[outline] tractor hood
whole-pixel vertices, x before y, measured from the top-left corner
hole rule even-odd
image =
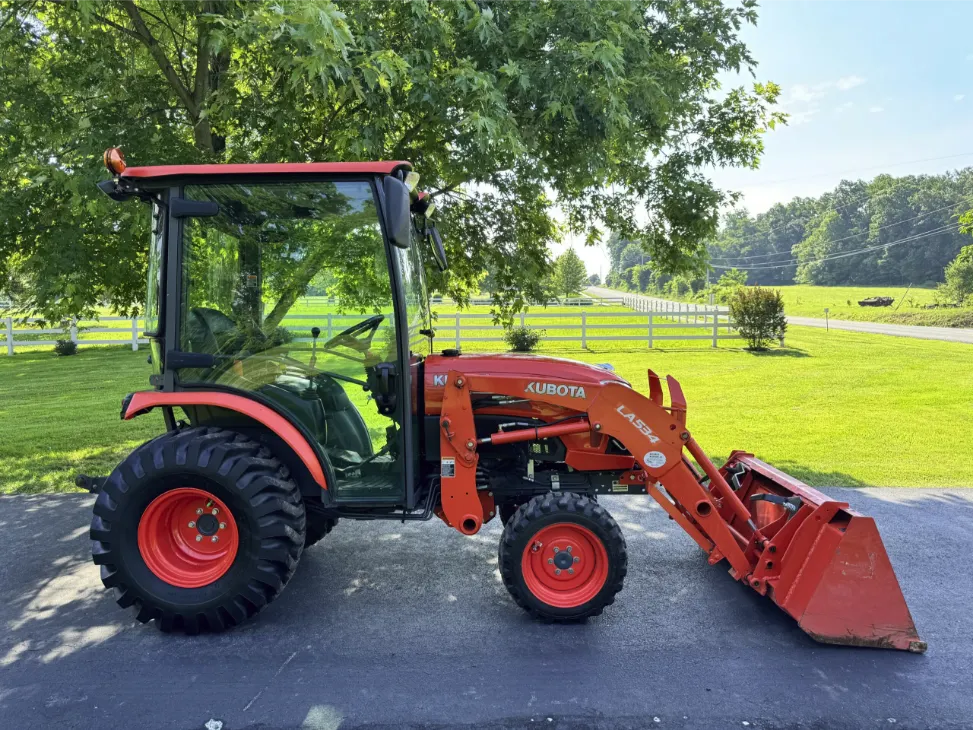
[[[540,382],[550,379],[575,383],[580,386],[595,385],[607,382],[630,384],[610,370],[603,367],[569,359],[511,353],[498,354],[474,354],[450,356],[444,355],[433,355],[426,358],[424,372],[425,407],[426,413],[439,413],[444,389],[445,377],[450,370],[460,371],[467,375],[514,375],[532,378]]]

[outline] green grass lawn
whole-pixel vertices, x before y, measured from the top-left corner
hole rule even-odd
[[[962,327],[973,327],[973,309],[926,309],[925,305],[933,303],[935,290],[930,288],[868,286],[834,287],[795,285],[793,286],[770,287],[780,291],[785,303],[785,312],[791,316],[825,318],[824,308],[829,308],[828,318],[833,319],[927,326]],[[878,296],[889,296],[895,299],[891,307],[862,307],[857,303],[861,300]]]
[[[832,319],[929,326],[958,327],[968,328],[973,327],[973,309],[926,309],[925,305],[934,303],[934,288],[869,286],[838,287],[794,285],[766,287],[779,291],[784,299],[786,315],[825,319],[824,308],[830,309],[828,317]],[[894,298],[893,306],[887,308],[863,307],[857,303],[861,300],[877,296],[889,296]]]
[[[870,317],[877,314],[883,314],[901,304],[898,311],[911,311],[933,302],[934,289],[912,287],[906,295],[907,287],[858,286],[854,287],[796,285],[792,286],[769,287],[781,292],[788,315],[824,318],[824,308],[829,308],[831,317],[846,319],[858,319]],[[861,307],[857,301],[876,296],[890,296],[895,300],[891,308],[877,308]],[[902,301],[904,295],[906,300]]]
[[[934,326],[973,327],[973,309],[925,309],[925,305],[934,303],[934,289],[927,288],[885,287],[829,287],[796,285],[792,286],[772,287],[780,291],[785,303],[785,310],[787,315],[824,318],[824,308],[830,309],[828,316],[834,319]],[[862,307],[857,303],[863,299],[877,296],[890,296],[895,300],[892,306],[887,308]]]
[[[600,343],[589,350],[559,348],[557,354],[591,362],[609,362],[640,391],[646,391],[646,368],[675,375],[681,381],[689,404],[688,425],[710,455],[722,459],[734,448],[746,449],[813,485],[950,486],[973,486],[973,350],[969,345],[793,327],[788,336],[788,349],[756,354],[725,346],[716,349],[684,343],[672,348],[647,350],[642,343]],[[119,421],[120,398],[130,391],[149,387],[145,348],[137,354],[123,348],[88,348],[69,358],[57,358],[45,350],[0,357],[0,493],[28,493],[72,490],[74,473],[107,474],[129,449],[160,432],[161,417],[154,413],[127,422]]]

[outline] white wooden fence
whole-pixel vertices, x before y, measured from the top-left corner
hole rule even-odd
[[[706,311],[677,314],[654,312],[611,313],[582,311],[577,313],[532,313],[516,315],[515,323],[544,331],[541,342],[577,342],[584,350],[590,342],[607,341],[644,341],[650,349],[658,341],[693,340],[709,340],[717,348],[719,340],[740,339],[726,309],[710,308]],[[449,339],[457,349],[465,342],[504,342],[503,329],[492,324],[492,315],[457,312],[439,315],[434,327],[437,340]],[[483,331],[492,328],[496,333],[483,337]],[[484,324],[477,324],[475,320],[485,320]]]
[[[603,312],[583,310],[567,313],[536,312],[517,315],[514,323],[543,331],[542,342],[577,342],[583,350],[592,342],[627,341],[644,341],[650,349],[659,341],[695,340],[710,341],[715,348],[721,340],[738,339],[727,309],[700,306],[681,310],[652,309],[647,303],[631,302],[632,312]],[[14,329],[14,318],[8,317],[3,321],[6,355],[13,355],[17,347],[49,346],[66,336],[79,346],[96,345],[128,345],[134,350],[149,341],[141,337],[142,320],[117,317],[102,317],[99,323],[119,323],[115,326],[79,327],[76,323],[61,327]],[[434,325],[437,347],[448,346],[461,347],[463,343],[504,341],[502,328],[493,324],[492,314],[439,313]],[[294,342],[311,342],[310,330],[314,325],[321,328],[321,341],[326,341],[342,330],[363,319],[362,314],[310,313],[285,316],[284,327],[296,335]],[[60,335],[55,339],[15,339],[35,335]],[[116,334],[111,339],[89,339],[90,334]]]
[[[140,344],[145,344],[149,341],[141,337],[141,320],[121,317],[101,317],[99,323],[125,323],[118,326],[85,326],[79,327],[77,323],[68,323],[63,327],[53,327],[29,329],[14,328],[14,318],[7,317],[2,320],[4,329],[6,351],[7,355],[13,355],[17,346],[23,347],[46,346],[54,345],[58,339],[69,339],[80,346],[89,345],[130,345],[133,351],[137,351]],[[112,333],[120,336],[109,339],[79,339],[79,333],[88,334],[97,334]],[[33,339],[37,335],[61,335],[56,339]],[[35,318],[27,318],[27,324],[41,321]],[[30,339],[14,339],[30,335]]]

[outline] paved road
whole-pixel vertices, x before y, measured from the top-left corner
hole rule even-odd
[[[832,329],[925,339],[959,342],[973,344],[973,329],[963,328],[935,327],[902,325],[839,320],[832,319],[827,324],[826,319],[788,316],[787,321],[792,325],[824,328],[828,325]],[[679,311],[691,311],[694,305],[666,300],[655,297],[636,296],[674,307]],[[599,297],[614,297],[626,295],[625,293],[601,287],[589,287],[587,291]]]
[[[439,524],[341,523],[324,542],[307,552],[291,585],[259,618],[228,634],[197,637],[166,636],[132,621],[100,586],[86,535],[91,500],[86,495],[0,498],[0,728],[202,728],[209,719],[222,721],[224,729],[439,727],[465,725],[478,728],[890,728],[973,728],[973,590],[968,557],[973,528],[973,490],[828,490],[877,518],[921,634],[931,647],[926,655],[816,645],[769,601],[733,582],[722,568],[708,566],[696,546],[644,498],[604,499],[626,531],[631,557],[626,589],[604,615],[580,626],[551,626],[530,621],[510,600],[496,577],[497,524],[490,523],[481,535],[467,539]]]
[[[940,327],[917,326],[861,322],[837,320],[832,319],[828,324],[824,319],[788,316],[787,321],[792,325],[824,328],[828,326],[834,329],[924,339],[941,340],[973,344],[973,329]]]

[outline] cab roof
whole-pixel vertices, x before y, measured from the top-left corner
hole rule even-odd
[[[119,175],[123,179],[135,179],[142,180],[175,177],[250,175],[284,174],[353,175],[384,175],[391,174],[400,167],[411,170],[411,163],[404,161],[377,161],[371,162],[286,163],[216,164],[190,165],[173,165],[134,167],[127,168]]]

